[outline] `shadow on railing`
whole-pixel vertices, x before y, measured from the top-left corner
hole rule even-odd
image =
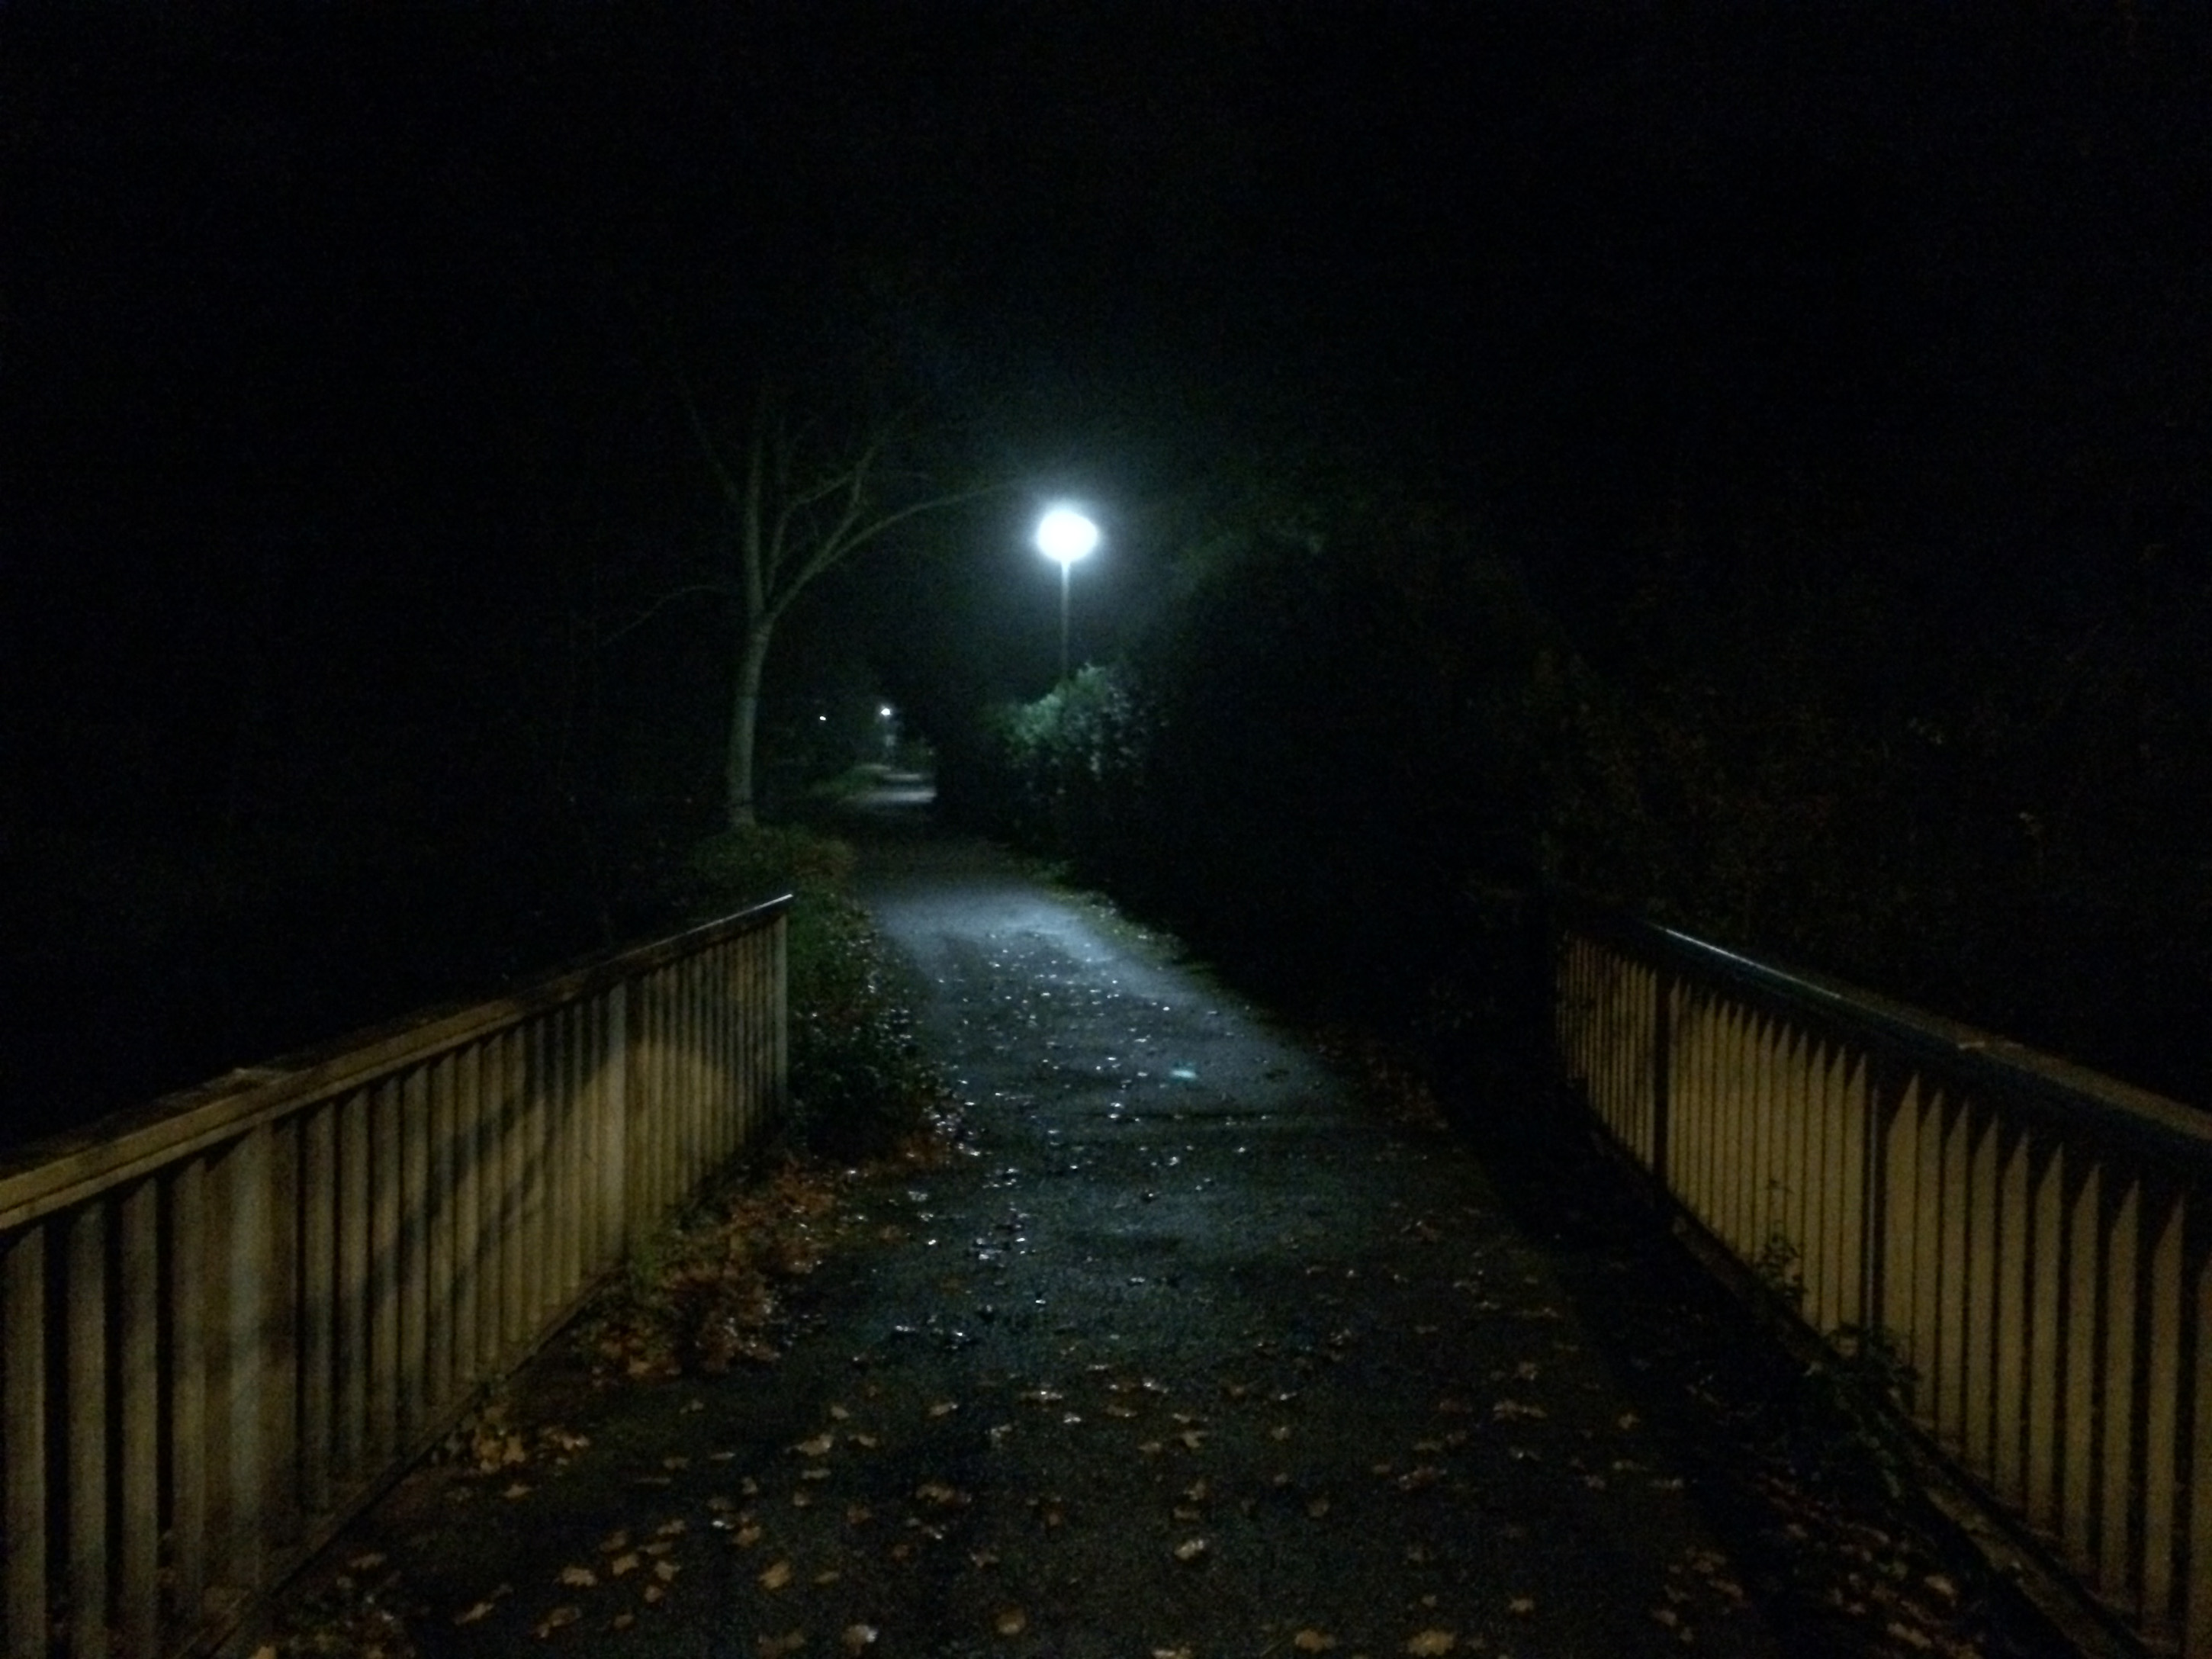
[[[2154,1643],[2197,1659],[2212,1657],[2212,1344],[2199,1341],[2212,1295],[2212,1121],[2197,1111],[2003,1041],[1827,981],[1784,973],[1666,929],[1594,913],[1566,911],[1556,933],[1555,1032],[1565,1072],[1613,1139],[1745,1266],[1781,1284],[1808,1323],[1832,1342],[1892,1357],[1912,1417],[1976,1481],[2051,1547],[2101,1599]]]
[[[418,1018],[216,1083],[0,1157],[0,1625],[9,1656],[160,1656],[208,1644],[449,1426],[483,1384],[507,1372],[561,1323],[630,1247],[781,1114],[786,1075],[785,911],[783,898],[480,1006]]]

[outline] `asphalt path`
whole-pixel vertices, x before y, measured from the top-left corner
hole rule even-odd
[[[1382,1113],[1323,1057],[1104,906],[1043,885],[983,845],[889,833],[864,846],[864,896],[910,970],[923,1041],[965,1102],[964,1148],[948,1164],[855,1183],[843,1237],[806,1285],[807,1318],[779,1364],[531,1408],[569,1413],[582,1445],[514,1479],[425,1475],[403,1487],[342,1550],[403,1586],[424,1653],[775,1654],[1166,1656],[1448,1653],[1521,1656],[1765,1655],[1782,1651],[1705,1510],[1699,1476],[1647,1422],[1615,1332],[1595,1328],[1563,1275],[1561,1253],[1458,1137]]]

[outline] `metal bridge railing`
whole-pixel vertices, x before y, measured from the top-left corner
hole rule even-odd
[[[1611,1136],[1745,1265],[1796,1278],[1802,1316],[1825,1336],[1886,1341],[1914,1374],[1911,1413],[1972,1478],[2052,1547],[2104,1601],[2155,1644],[2197,1659],[2212,1655],[2212,1343],[2199,1340],[2212,1310],[2212,1121],[2195,1110],[2010,1043],[1829,982],[1785,974],[1662,927],[1570,912],[1556,934],[1555,1036],[1566,1073]]]
[[[0,1628],[9,1659],[177,1653],[207,1644],[452,1424],[482,1384],[505,1373],[562,1321],[629,1247],[781,1114],[786,1076],[786,906],[780,900],[573,972],[508,999],[418,1020],[213,1084],[0,1158]]]

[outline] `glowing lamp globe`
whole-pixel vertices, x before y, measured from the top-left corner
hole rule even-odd
[[[1061,507],[1047,512],[1040,521],[1036,532],[1036,545],[1045,556],[1060,564],[1063,568],[1091,554],[1100,539],[1098,528],[1086,515],[1070,508]]]

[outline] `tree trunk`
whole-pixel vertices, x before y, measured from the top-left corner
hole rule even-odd
[[[756,738],[762,679],[773,629],[772,620],[749,625],[743,636],[736,679],[728,742],[726,777],[726,809],[727,825],[732,828],[750,828],[757,823],[754,784]]]

